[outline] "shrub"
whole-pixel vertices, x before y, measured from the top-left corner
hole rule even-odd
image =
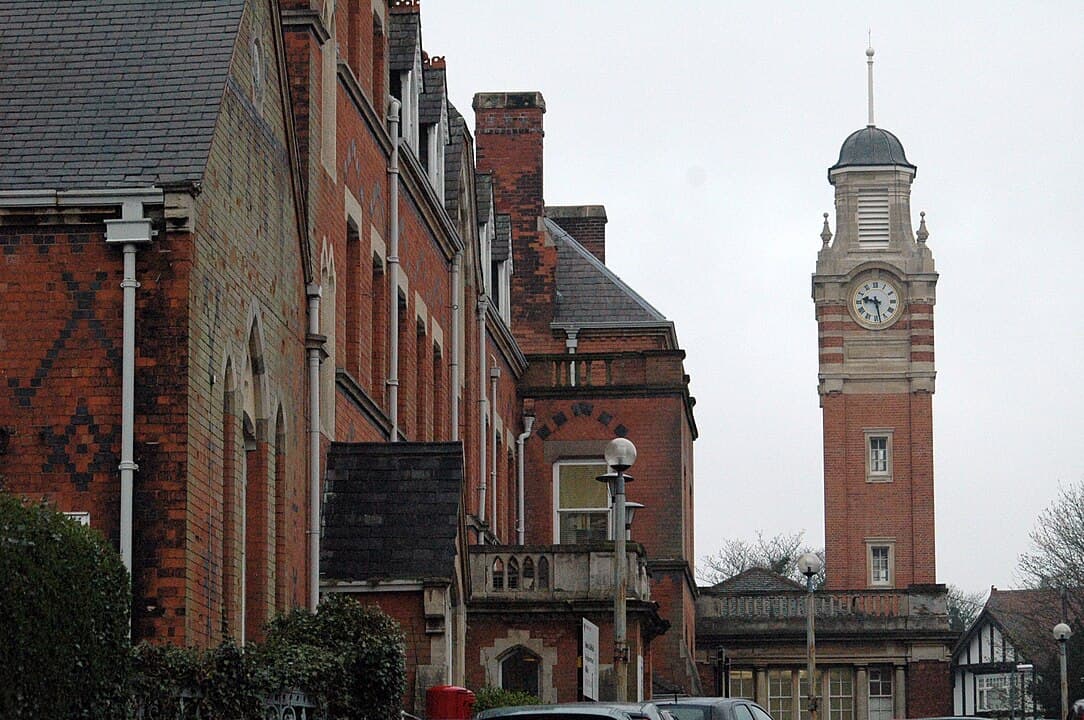
[[[268,679],[279,686],[273,692],[296,687],[321,700],[329,716],[339,719],[398,720],[405,683],[405,656],[404,639],[397,623],[377,608],[362,605],[345,594],[331,594],[319,606],[315,614],[300,608],[271,622],[263,652],[273,659],[266,663]]]
[[[488,686],[476,691],[476,698],[473,708],[475,714],[491,708],[525,705],[531,705],[540,704],[540,699],[535,695],[522,691],[509,690]]]
[[[44,503],[34,504],[0,491],[0,627],[0,717],[98,718],[123,716],[128,668],[130,593],[129,576],[118,555],[98,532],[80,525]]]

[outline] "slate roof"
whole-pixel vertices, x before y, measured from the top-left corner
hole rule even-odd
[[[802,584],[764,568],[750,568],[736,575],[726,579],[709,588],[701,588],[701,590],[714,594],[742,595],[763,593],[772,594],[783,592],[806,592],[806,588]]]
[[[466,125],[464,119],[450,101],[448,105],[449,127],[449,142],[445,147],[445,193],[444,197],[446,210],[453,219],[458,216],[459,200],[460,170],[461,170],[466,131]]]
[[[547,218],[545,224],[557,247],[558,259],[556,274],[557,301],[554,323],[559,324],[601,323],[617,325],[628,324],[663,324],[668,322],[664,316],[634,291],[554,221]]]
[[[493,197],[492,174],[475,172],[475,185],[477,209],[478,217],[480,222],[488,219],[491,210],[493,205]]]
[[[446,97],[446,71],[442,68],[424,68],[423,73],[424,91],[421,95],[419,101],[419,122],[425,126],[440,123]]]
[[[1051,635],[1052,627],[1062,620],[1062,609],[1059,591],[1051,588],[1032,590],[1000,590],[993,588],[980,615],[957,644],[956,654],[966,647],[972,637],[991,621],[999,626],[1012,644],[1031,662],[1042,664],[1049,662],[1056,648]],[[1071,627],[1075,621],[1070,620]]]
[[[413,69],[415,57],[420,45],[420,15],[415,12],[394,12],[390,14],[389,25],[389,69],[393,71],[407,71]]]
[[[172,0],[168,3],[148,0],[97,0],[91,5],[63,0],[0,3],[0,190],[62,189],[147,186],[199,180],[205,167],[244,0]]]
[[[449,579],[453,577],[464,471],[462,443],[398,443],[332,443],[328,452],[320,565],[323,579],[342,581]]]

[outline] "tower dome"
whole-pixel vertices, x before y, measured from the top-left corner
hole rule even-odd
[[[916,167],[907,160],[903,146],[894,134],[884,129],[871,125],[850,134],[842,145],[837,163],[829,169],[829,174],[842,168],[860,166],[902,166],[915,171]]]

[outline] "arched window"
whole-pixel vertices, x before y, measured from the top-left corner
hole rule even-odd
[[[506,690],[526,692],[539,697],[541,658],[523,646],[517,646],[507,653],[500,661],[500,687]]]
[[[493,590],[504,590],[504,562],[499,558],[495,558],[492,567],[492,580]]]
[[[519,564],[515,557],[509,559],[508,563],[507,586],[509,590],[517,590],[519,587]]]
[[[274,460],[274,486],[275,546],[275,609],[279,612],[285,612],[289,605],[289,596],[287,587],[287,505],[286,470],[286,433],[283,409],[280,405],[276,414]]]
[[[522,570],[522,588],[525,590],[534,590],[535,574],[535,567],[532,559],[529,556],[524,559]]]
[[[549,588],[549,564],[546,557],[540,557],[537,569],[537,585],[540,590],[547,589]]]

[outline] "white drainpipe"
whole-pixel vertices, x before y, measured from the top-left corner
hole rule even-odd
[[[120,219],[106,221],[106,242],[122,244],[123,258],[123,278],[121,284],[123,291],[121,419],[121,457],[118,467],[120,475],[120,552],[123,562],[129,573],[133,573],[133,514],[134,474],[138,467],[134,460],[134,414],[136,290],[140,285],[136,278],[136,253],[138,245],[150,243],[152,237],[151,220],[143,216],[143,201],[137,198],[125,198],[122,202],[122,215]]]
[[[524,446],[525,440],[530,436],[535,419],[534,415],[528,415],[524,417],[525,430],[517,438],[517,459],[518,463],[517,472],[517,545],[523,545],[525,540],[525,524],[524,520],[525,506],[525,469]]]
[[[487,486],[486,482],[487,474],[486,470],[487,426],[487,407],[486,378],[487,374],[486,351],[486,309],[488,305],[488,298],[483,294],[478,300],[477,309],[477,316],[479,351],[479,370],[478,393],[480,433],[479,438],[479,521],[484,523],[486,515]],[[480,539],[484,544],[484,536]]]
[[[307,343],[309,391],[309,455],[310,489],[309,549],[310,591],[309,606],[314,612],[319,604],[319,568],[321,517],[320,438],[320,366],[323,354],[323,339],[320,335],[320,311],[321,287],[313,282],[306,287],[308,302],[308,334]]]
[[[401,103],[395,98],[390,100],[387,118],[389,125],[389,132],[393,144],[388,169],[390,216],[388,266],[390,291],[389,296],[389,358],[388,363],[389,375],[387,379],[391,443],[397,442],[399,432],[398,421],[399,351],[399,306],[398,301],[399,267],[399,148],[400,144],[399,131],[399,116]]]
[[[460,287],[462,256],[462,252],[457,252],[453,259],[451,278],[451,291],[452,295],[451,359],[449,367],[451,376],[450,388],[451,398],[451,441],[459,440],[459,369],[461,315],[461,298]]]
[[[497,533],[498,509],[498,487],[497,483],[498,467],[498,458],[497,454],[498,446],[495,435],[497,426],[497,397],[498,383],[501,373],[500,369],[496,364],[496,359],[491,357],[491,367],[489,372],[490,382],[490,431],[491,459],[490,482],[492,490],[492,504],[491,531],[495,534]]]

